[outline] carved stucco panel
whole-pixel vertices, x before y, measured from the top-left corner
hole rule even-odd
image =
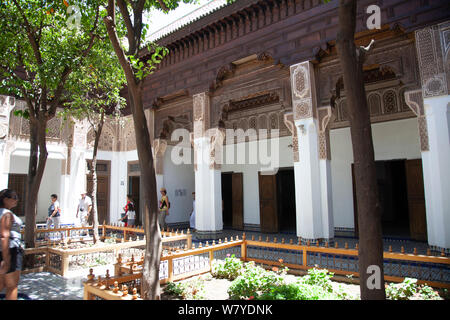
[[[162,175],[164,171],[163,172],[164,159],[164,155],[167,148],[167,141],[163,139],[155,139],[153,142],[153,148],[152,148],[155,164],[155,171],[157,175]]]
[[[8,136],[9,130],[10,117],[10,113],[13,109],[15,105],[15,98],[13,97],[6,96],[0,95],[0,140],[4,139]]]
[[[449,86],[446,72],[449,68],[444,64],[447,61],[448,47],[445,36],[449,29],[449,23],[445,23],[438,26],[429,27],[416,31],[416,46],[423,91],[423,98],[427,98],[436,96],[447,95]]]
[[[292,112],[291,112],[284,114],[284,123],[289,131],[292,135],[292,139],[293,141],[292,145],[293,151],[293,161],[295,162],[299,162],[299,152],[298,137],[297,132],[294,121],[294,116]]]
[[[329,135],[329,124],[333,116],[331,106],[324,107],[318,108],[318,119],[319,117],[318,126],[319,124],[318,131],[319,155],[319,159],[326,159],[331,160],[331,155]]]
[[[405,102],[415,114],[418,118],[418,128],[420,139],[421,151],[429,151],[429,145],[427,125],[425,112],[423,98],[423,94],[422,96],[423,91],[419,89],[420,90],[413,90],[405,92]]]
[[[316,94],[314,88],[313,67],[309,61],[305,62],[291,66],[290,70],[291,74],[291,83],[292,99],[294,115],[294,120],[315,117],[316,113],[314,109],[315,107],[315,99],[314,95]]]
[[[209,95],[204,92],[193,96],[193,107],[194,129],[194,137],[197,138],[203,137],[205,133],[209,126],[209,114],[210,110]]]

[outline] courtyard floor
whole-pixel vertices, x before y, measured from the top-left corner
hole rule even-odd
[[[19,292],[34,300],[83,300],[83,281],[85,281],[88,273],[88,269],[83,269],[75,273],[69,277],[64,277],[48,272],[44,272],[25,274],[21,275],[19,286]],[[401,247],[404,247],[406,253],[412,253],[415,247],[419,254],[425,254],[428,247],[427,243],[413,241],[404,239],[386,238],[384,240],[385,252],[391,245],[394,252],[400,252]],[[208,292],[207,299],[216,299],[220,300],[227,299],[226,289],[228,284],[224,281],[218,283],[207,282],[206,286],[211,287],[211,290],[205,290]],[[245,231],[248,240],[253,234],[257,240],[260,235],[265,242],[267,236],[271,242],[275,236],[280,243],[283,237],[288,244],[291,238],[296,244],[297,238],[294,233],[267,234],[256,232],[251,232]],[[338,236],[334,238],[342,249],[347,241],[349,248],[354,248],[358,240],[350,236]],[[111,265],[94,267],[94,275],[105,275],[107,269],[114,270],[114,265]],[[224,230],[223,238],[227,237],[236,236],[242,237],[242,231],[228,230]],[[196,244],[201,241],[204,243],[207,240],[201,240],[197,239],[194,232],[192,241]]]

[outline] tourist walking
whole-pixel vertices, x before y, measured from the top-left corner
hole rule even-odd
[[[170,203],[168,198],[166,189],[161,187],[160,191],[161,195],[161,199],[159,203],[159,210],[160,210],[158,219],[159,225],[161,230],[164,230],[166,228],[166,224],[165,220],[167,215],[169,215],[169,213]]]
[[[49,230],[53,222],[53,224],[55,229],[58,229],[60,226],[60,211],[61,213],[59,201],[57,201],[57,197],[58,198],[56,194],[52,194],[51,197],[51,203],[48,209],[47,228]]]
[[[76,218],[80,217],[79,218],[81,227],[87,227],[88,225],[88,221],[90,213],[92,209],[92,201],[90,197],[88,196],[86,191],[82,191],[81,194],[81,198],[78,205],[77,210]]]
[[[0,192],[0,235],[1,239],[0,250],[0,291],[6,288],[5,296],[6,300],[17,300],[18,290],[18,285],[22,266],[24,247],[21,237],[20,228],[23,223],[21,219],[16,216],[11,210],[13,208],[17,206],[18,200],[18,196],[16,192],[10,189],[5,189]]]
[[[190,229],[193,230],[195,229],[195,192],[192,192],[193,202],[193,209],[190,216]]]
[[[135,226],[135,214],[136,216],[135,210],[135,206],[131,195],[127,195],[127,203],[125,207],[123,208],[125,212],[124,218],[120,219],[124,222],[125,226]]]

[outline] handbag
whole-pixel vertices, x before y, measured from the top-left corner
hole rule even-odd
[[[126,216],[126,213],[121,213],[121,221],[125,223],[128,222],[128,216]]]

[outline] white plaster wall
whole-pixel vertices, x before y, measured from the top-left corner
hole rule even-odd
[[[110,212],[109,217],[109,223],[117,223],[123,210],[123,208],[126,204],[126,196],[128,193],[128,161],[138,161],[137,150],[125,152],[116,152],[102,151],[100,150],[97,155],[97,159],[100,160],[110,161],[111,165],[110,172],[110,203],[109,208]],[[88,153],[86,157],[88,159],[92,159],[92,153]]]
[[[192,194],[195,190],[195,177],[193,161],[193,150],[191,153],[191,164],[187,164],[183,163],[179,164],[175,164],[171,159],[172,155],[173,146],[168,145],[164,155],[164,187],[166,188],[168,197],[172,207],[169,210],[169,214],[166,218],[166,223],[173,223],[188,222],[193,208],[192,203]],[[158,189],[158,200],[162,197]]]
[[[61,183],[60,179],[61,173],[61,160],[57,159],[47,159],[47,161],[38,195],[36,223],[44,223],[48,214],[48,208],[51,202],[50,195],[54,193],[60,196],[60,189]],[[17,174],[28,174],[28,158],[26,157],[12,155],[10,165],[10,173]],[[25,217],[22,218],[25,222]],[[18,195],[22,197],[24,195]]]
[[[224,154],[223,158],[225,162],[227,158],[227,154],[233,152],[229,150],[234,147],[234,163],[225,163],[222,165],[222,172],[243,172],[243,177],[244,217],[244,224],[253,224],[260,225],[259,183],[258,178],[258,173],[265,166],[261,164],[258,145],[255,149],[255,142],[247,142],[234,145],[226,145],[224,149]],[[288,146],[292,144],[292,137],[289,136],[279,138],[278,160],[279,162],[279,168],[288,167],[293,167],[293,149]],[[246,164],[238,164],[237,152],[241,147],[246,153]],[[257,159],[256,164],[248,164],[251,158],[249,153],[253,152],[252,157],[256,149]],[[270,147],[266,150],[261,151],[267,155],[271,155]]]
[[[333,196],[333,211],[335,227],[354,228],[353,194],[351,165],[353,162],[353,155],[350,132],[350,128],[343,128],[330,131],[331,156],[332,188]],[[388,122],[373,124],[372,131],[375,154],[375,160],[410,159],[416,159],[421,158],[419,137],[417,125],[417,118],[412,118]]]

